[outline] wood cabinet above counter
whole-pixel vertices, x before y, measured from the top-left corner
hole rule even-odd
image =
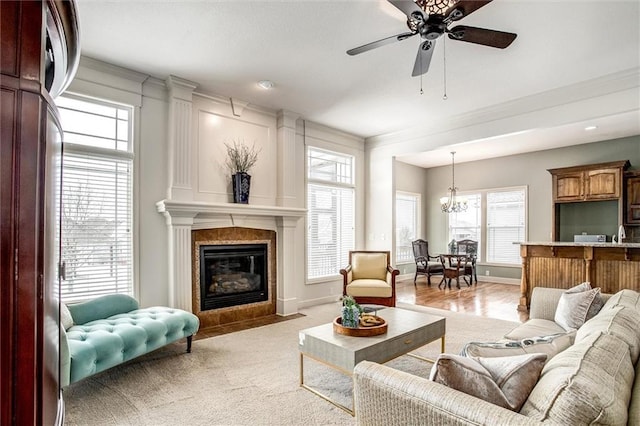
[[[628,160],[612,162],[552,169],[547,170],[551,173],[553,180],[553,199],[554,203],[605,200],[619,199],[622,196],[623,172],[630,164]]]
[[[552,196],[553,200],[552,217],[552,241],[573,242],[574,235],[583,234],[611,235],[617,234],[619,226],[625,223],[625,217],[629,216],[625,208],[624,199],[629,197],[625,194],[628,179],[624,178],[626,169],[630,167],[630,163],[627,159],[612,162],[548,169],[552,177]]]

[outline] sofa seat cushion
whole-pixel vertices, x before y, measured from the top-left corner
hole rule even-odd
[[[107,369],[161,347],[178,339],[192,335],[196,332],[199,326],[198,318],[194,315],[185,311],[164,307],[155,307],[135,310],[125,314],[114,315],[108,318],[91,321],[85,324],[72,326],[66,331],[71,362],[70,371],[70,383]]]
[[[353,277],[353,280],[366,279],[373,279],[386,280],[387,274],[387,253],[353,253],[351,261]]]
[[[371,279],[354,279],[351,283],[346,286],[347,295],[354,297],[392,297],[392,288],[385,280]]]
[[[543,353],[547,355],[547,361],[573,344],[574,336],[570,333],[563,333],[554,335],[534,337],[516,341],[512,341],[508,340],[494,343],[476,342],[467,343],[462,350],[461,355],[469,357],[497,357],[512,356],[539,353]]]
[[[430,380],[439,383],[507,409],[518,411],[527,398],[529,393],[536,383],[547,357],[545,354],[528,354],[508,357],[472,358],[449,354],[441,354],[436,361],[431,371]]]
[[[627,344],[615,336],[599,333],[590,335],[554,357],[546,364],[536,385],[531,392],[520,413],[539,421],[547,421],[553,424],[572,425],[586,425],[590,424],[609,425],[624,425],[627,421],[627,410],[634,378],[634,371],[629,357]]]
[[[637,310],[619,305],[608,309],[604,309],[597,315],[585,323],[576,333],[576,343],[593,334],[602,333],[610,334],[614,335],[624,341],[629,347],[631,362],[635,365],[640,354],[640,314]]]
[[[534,318],[518,326],[505,335],[504,338],[510,340],[515,340],[519,341],[525,339],[540,336],[546,336],[558,334],[564,334],[568,332],[565,329],[553,321],[539,318]]]

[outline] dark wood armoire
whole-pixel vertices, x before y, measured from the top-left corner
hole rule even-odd
[[[61,0],[15,1],[1,0],[0,5],[0,86],[0,291],[0,424],[5,425],[46,425],[63,423],[64,411],[59,382],[59,282],[58,278],[59,234],[56,226],[59,203],[61,160],[61,133],[58,115],[53,99],[66,88],[74,74],[79,58],[77,10],[74,2]]]

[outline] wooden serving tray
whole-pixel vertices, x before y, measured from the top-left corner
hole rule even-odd
[[[383,323],[379,325],[370,327],[365,327],[359,326],[358,328],[354,328],[346,327],[342,326],[342,317],[340,316],[335,318],[333,322],[333,328],[334,332],[343,335],[355,337],[367,337],[379,335],[383,334],[387,332],[388,326],[387,321],[379,317],[378,318],[382,319]]]

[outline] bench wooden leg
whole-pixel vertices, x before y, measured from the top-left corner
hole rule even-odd
[[[187,336],[187,348],[186,352],[189,353],[191,353],[191,348],[193,335],[189,335],[191,336]]]

